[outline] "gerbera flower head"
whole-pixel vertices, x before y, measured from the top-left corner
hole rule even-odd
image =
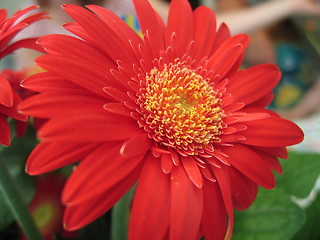
[[[51,119],[38,132],[42,141],[28,158],[27,171],[31,174],[41,174],[71,163],[80,162],[70,177],[63,191],[62,199],[67,208],[64,217],[66,228],[71,230],[81,228],[106,212],[138,181],[132,208],[129,226],[129,239],[196,239],[204,235],[206,239],[231,239],[233,224],[233,209],[246,209],[256,197],[258,185],[270,189],[276,186],[272,170],[281,173],[278,157],[287,158],[286,146],[298,143],[303,140],[303,133],[295,124],[266,109],[272,98],[272,90],[279,80],[281,74],[275,65],[263,64],[244,70],[239,70],[250,38],[242,34],[231,37],[227,26],[222,24],[216,32],[215,12],[201,5],[193,13],[187,0],[172,0],[167,26],[146,0],[133,0],[143,35],[142,39],[112,12],[97,6],[87,6],[90,11],[74,5],[63,5],[64,10],[76,21],[64,26],[80,38],[61,35],[49,35],[40,39],[39,43],[49,53],[37,59],[38,65],[48,71],[29,78],[23,82],[23,86],[41,93],[24,101],[20,109],[29,115]]]
[[[25,28],[30,24],[44,18],[47,18],[46,13],[39,13],[23,17],[31,11],[37,7],[30,7],[23,10],[18,11],[11,17],[7,18],[7,9],[0,9],[0,60],[9,54],[20,48],[28,48],[43,51],[43,50],[40,46],[36,44],[36,38],[29,39],[25,39],[12,43],[11,41],[19,32]],[[26,121],[27,117],[17,111],[17,106],[21,101],[21,99],[17,92],[13,89],[7,78],[8,77],[6,73],[0,73],[0,133],[1,131],[0,140],[0,144],[8,146],[10,143],[11,138],[10,135],[10,130],[9,126],[7,122],[7,118],[10,117],[22,121]]]

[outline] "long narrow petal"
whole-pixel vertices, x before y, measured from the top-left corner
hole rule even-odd
[[[229,156],[228,160],[232,165],[246,176],[250,178],[250,179],[263,187],[268,189],[272,189],[275,185],[275,181],[273,173],[270,169],[261,158],[262,156],[258,154],[249,148],[241,144],[234,144],[234,146],[228,147],[223,148],[223,152]]]
[[[21,82],[21,86],[27,89],[34,90],[32,91],[38,92],[42,92],[56,90],[60,91],[62,89],[73,89],[73,90],[77,89],[81,89],[82,87],[71,82],[66,80],[65,78],[54,75],[48,72],[40,72],[42,73],[34,74],[28,77]]]
[[[196,161],[195,159],[189,156],[185,157],[182,157],[182,162],[185,170],[189,178],[195,185],[196,186],[200,188],[202,187],[202,182],[203,182],[201,173],[200,172],[199,168],[195,161]]]
[[[152,142],[151,140],[146,133],[142,133],[144,134],[136,135],[134,136],[122,144],[120,151],[120,154],[124,156],[129,157],[140,155],[146,153],[150,148],[152,144]]]
[[[170,224],[170,239],[172,240],[176,239],[193,240],[195,239],[199,231],[202,212],[203,204],[203,198],[202,189],[195,186],[190,180],[186,174],[182,166],[181,165],[177,167],[174,167],[171,172],[171,183]]]
[[[107,55],[100,52],[84,41],[74,37],[60,34],[52,34],[39,38],[38,43],[44,48],[48,54],[59,54],[65,57],[77,58],[82,61],[87,61],[95,65],[101,66],[103,69],[107,64],[111,68],[116,68],[115,62],[110,59]],[[65,48],[66,45],[74,46],[71,48]]]
[[[96,94],[106,96],[102,89],[108,85],[108,80],[106,72],[106,69],[102,69],[98,66],[91,65],[86,62],[70,58],[66,58],[62,56],[54,55],[44,55],[36,59],[36,63],[41,67],[51,72],[51,74],[62,77],[69,80],[69,81],[91,91]],[[66,68],[69,71],[65,71]],[[81,69],[81,71],[78,70]]]
[[[55,92],[51,91],[46,93],[38,94],[32,97],[27,99],[19,106],[19,110],[26,113],[30,116],[34,116],[44,118],[51,118],[57,115],[64,114],[76,114],[80,111],[86,112],[94,110],[101,111],[104,104],[105,104],[106,100],[87,91],[83,90],[60,90],[59,92]]]
[[[44,49],[39,45],[36,42],[38,38],[31,38],[27,39],[23,39],[19,41],[15,42],[11,44],[2,51],[0,53],[0,59],[12,53],[21,48],[25,48],[35,50],[40,52],[45,53]]]
[[[272,91],[272,89],[276,86],[280,79],[281,75],[280,71],[275,65],[269,64],[262,64],[239,72],[232,77],[229,81],[227,86],[228,92],[232,93],[238,101],[245,103],[247,105],[252,103],[260,99],[268,93]]]
[[[133,203],[129,226],[129,239],[135,240],[136,239],[142,240],[159,239],[159,240],[163,239],[168,229],[169,223],[170,197],[170,187],[169,176],[162,172],[159,159],[150,155],[146,161],[141,172]]]
[[[37,175],[52,171],[64,166],[71,164],[75,162],[83,160],[89,153],[99,146],[98,144],[82,143],[81,144],[77,143],[67,142],[47,143],[43,142],[38,144],[32,152],[29,157],[26,166],[26,172],[31,175]]]
[[[0,98],[0,104],[4,105],[8,107],[11,107],[13,104],[14,97],[13,95],[13,91],[8,81],[1,75],[0,76],[0,93],[1,91]]]
[[[122,103],[107,103],[103,105],[103,108],[108,111],[112,113],[118,114],[124,116],[129,117],[132,111],[126,106]]]
[[[86,142],[90,141],[94,142],[105,141],[110,141],[128,139],[143,132],[138,126],[136,122],[131,118],[124,117],[117,114],[113,114],[103,110],[100,112],[94,111],[80,112],[75,116],[68,115],[63,118],[57,118],[51,119],[42,127],[38,133],[39,137],[44,141],[69,141]]]
[[[249,42],[249,40],[248,36],[243,34],[240,34],[230,38],[221,45],[213,55],[209,58],[208,63],[208,68],[214,70],[215,74],[219,75],[219,79],[222,79],[229,71],[237,61],[240,56],[244,51]]]
[[[289,158],[288,157],[288,153],[286,148],[284,147],[271,147],[255,146],[255,148],[261,150],[274,156],[277,157],[285,159]]]
[[[80,204],[72,206],[67,206],[64,216],[64,225],[67,230],[76,230],[81,228],[93,221],[102,215],[110,209],[125,193],[129,191],[137,180],[141,169],[137,168],[132,172],[122,181],[112,188],[108,190],[93,198],[88,199]]]
[[[212,240],[223,240],[226,234],[227,228],[227,215],[226,210],[222,196],[218,184],[210,181],[204,181],[203,190],[203,209],[201,225],[205,239]]]
[[[287,158],[287,151],[285,147],[281,147],[275,148],[277,147],[271,148],[266,148],[268,147],[263,148],[255,147],[250,148],[258,154],[262,156],[261,158],[269,168],[273,170],[279,174],[282,174],[282,167],[278,158],[279,157],[283,156],[283,158]],[[278,153],[281,156],[277,156]]]
[[[0,130],[1,134],[0,135],[0,144],[7,146],[9,146],[11,141],[10,133],[10,129],[9,125],[7,121],[7,116],[4,115],[0,113]]]
[[[91,10],[99,16],[113,31],[118,33],[121,38],[126,39],[131,41],[133,45],[137,46],[138,44],[142,43],[142,40],[134,30],[128,26],[128,24],[124,21],[117,15],[111,11],[107,9],[100,6],[94,5],[88,5],[87,8]]]
[[[125,39],[120,38],[117,32],[115,32],[97,16],[93,13],[84,9],[84,8],[74,5],[68,4],[64,4],[63,8],[86,32],[90,35],[95,42],[97,46],[101,48],[115,61],[122,60],[120,61],[134,63],[136,60],[133,54],[129,41]]]
[[[246,139],[242,141],[243,143],[255,146],[278,147],[287,146],[291,145],[296,144],[302,141],[304,136],[302,131],[297,125],[290,121],[277,117],[271,117],[266,119],[247,122],[245,123],[248,128],[240,134],[244,135]]]
[[[170,8],[168,18],[167,31],[166,40],[168,44],[170,44],[173,32],[176,36],[176,40],[171,44],[174,44],[173,48],[177,55],[177,57],[181,57],[185,53],[188,46],[192,40],[193,36],[193,21],[192,10],[190,5],[187,1],[181,0],[173,0],[170,5]]]
[[[214,12],[209,8],[203,6],[199,6],[193,13],[194,23],[194,33],[193,38],[195,46],[195,50],[194,55],[195,58],[201,58],[209,55],[213,47],[215,42],[216,30],[216,20]],[[204,21],[208,27],[204,28],[203,25]]]
[[[231,240],[234,224],[234,218],[233,205],[231,192],[231,188],[229,176],[227,172],[228,170],[227,171],[228,166],[225,166],[223,164],[220,168],[212,167],[212,169],[217,179],[224,203],[228,216],[228,222],[227,231],[226,233],[225,240]]]
[[[219,27],[216,33],[216,37],[215,40],[214,45],[211,51],[211,55],[215,53],[220,46],[231,37],[231,35],[230,31],[228,27],[225,23],[222,23]]]
[[[14,96],[13,100],[13,104],[11,107],[7,107],[3,105],[0,104],[0,112],[17,120],[23,121],[27,121],[28,117],[25,115],[20,113],[17,109],[18,106],[21,102],[21,98],[14,90],[13,92],[13,96]]]
[[[147,33],[145,32],[149,32],[149,41],[155,51],[163,50],[165,46],[164,43],[165,39],[164,32],[164,23],[159,17],[148,1],[142,0],[133,0],[142,33],[145,34]]]
[[[72,174],[66,184],[62,197],[63,202],[69,205],[75,205],[87,200],[113,188],[124,179],[139,166],[144,156],[129,157],[124,157],[119,154],[121,145],[118,143],[108,143],[102,145],[84,159]]]
[[[257,194],[258,189],[258,185],[239,172],[239,171],[232,167],[231,166],[228,170],[230,178],[232,195],[233,203],[234,208],[238,210],[243,210],[248,208],[252,203],[255,199]]]

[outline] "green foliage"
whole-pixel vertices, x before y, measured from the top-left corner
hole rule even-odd
[[[33,178],[25,173],[25,162],[27,157],[36,144],[36,140],[32,131],[28,131],[27,135],[24,138],[20,139],[16,137],[14,138],[10,147],[6,148],[2,148],[1,154],[5,160],[6,164],[8,167],[11,175],[19,187],[26,203],[29,203],[32,199],[35,193],[34,184]],[[0,188],[0,230],[5,228],[14,221],[14,217],[11,212]]]
[[[318,196],[306,210],[306,212],[307,220],[303,226],[299,231],[292,239],[293,240],[300,240],[304,239],[309,240],[319,240],[320,238],[320,230],[319,226],[320,220],[320,195],[318,192]]]
[[[233,240],[284,240],[288,239],[301,227],[304,222],[304,214],[303,210],[290,200],[290,196],[280,189],[270,190],[260,189],[256,200],[249,209],[242,212],[236,212],[235,228]]]
[[[320,154],[311,154],[302,153],[290,152],[288,160],[283,160],[281,163],[283,167],[283,175],[277,177],[277,187],[283,188],[286,192],[299,198],[304,198],[308,196],[314,186],[316,180],[320,174]]]

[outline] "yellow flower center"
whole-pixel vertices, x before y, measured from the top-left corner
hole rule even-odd
[[[144,117],[148,127],[150,136],[155,140],[167,146],[186,150],[190,149],[192,150],[201,148],[211,142],[218,141],[222,129],[224,113],[221,107],[222,102],[220,93],[214,89],[214,86],[209,83],[209,80],[196,73],[194,69],[177,59],[174,63],[165,64],[162,69],[154,68],[146,75],[146,85],[141,97],[141,105],[144,110]]]

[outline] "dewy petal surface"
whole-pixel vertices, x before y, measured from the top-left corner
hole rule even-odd
[[[28,78],[22,84],[27,88],[40,93],[20,104],[20,110],[31,116],[39,116],[49,119],[38,132],[41,142],[28,159],[27,171],[32,174],[39,174],[71,163],[76,165],[63,192],[63,202],[67,205],[64,220],[67,229],[76,230],[88,224],[109,210],[134,184],[138,182],[133,202],[128,235],[130,240],[153,239],[198,239],[202,236],[210,240],[231,239],[234,222],[234,209],[242,210],[250,206],[257,194],[258,185],[272,189],[275,185],[274,171],[281,174],[281,167],[278,158],[287,158],[286,146],[299,143],[303,138],[303,134],[297,126],[265,108],[272,98],[272,88],[279,82],[280,73],[276,65],[264,64],[244,70],[239,70],[250,38],[243,33],[232,37],[228,28],[224,23],[216,31],[216,19],[213,11],[203,6],[192,12],[187,0],[172,0],[167,27],[147,0],[133,0],[143,37],[135,33],[111,11],[95,6],[87,6],[91,11],[72,5],[64,5],[64,9],[76,21],[63,26],[78,37],[55,35],[46,36],[37,41],[48,52],[35,61],[46,71]]]

